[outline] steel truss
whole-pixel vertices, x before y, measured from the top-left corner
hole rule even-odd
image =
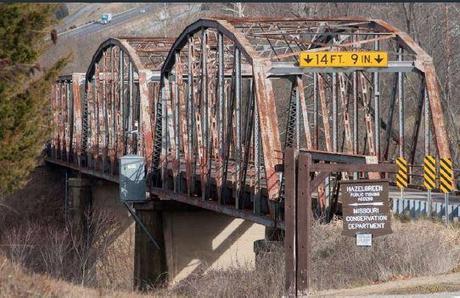
[[[257,215],[276,221],[283,220],[284,175],[283,170],[285,149],[292,147],[351,156],[373,155],[381,162],[392,162],[396,156],[404,156],[415,166],[421,162],[422,156],[430,153],[442,157],[450,157],[447,134],[440,99],[440,93],[432,58],[405,33],[380,20],[352,17],[327,19],[282,19],[278,18],[202,19],[191,24],[174,40],[162,38],[111,38],[100,45],[87,71],[84,86],[80,84],[82,77],[60,78],[55,84],[52,95],[53,135],[50,147],[50,158],[64,160],[77,166],[113,176],[117,176],[117,159],[126,153],[146,156],[148,172],[158,194],[170,190],[169,197],[194,198],[193,204],[206,206],[214,204],[228,213]],[[300,69],[297,62],[299,51],[376,50],[389,51],[389,68],[332,68]],[[326,193],[330,192],[327,183],[318,183],[319,206],[327,208]],[[407,89],[408,80],[419,82],[419,88]],[[414,167],[413,177],[418,177]],[[77,86],[85,88],[82,93]],[[353,173],[344,173],[346,178]]]

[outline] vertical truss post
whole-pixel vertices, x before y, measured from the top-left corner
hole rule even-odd
[[[219,154],[217,157],[218,161],[216,164],[217,172],[216,181],[217,187],[218,203],[222,205],[222,187],[223,181],[222,181],[224,174],[223,174],[224,142],[225,141],[224,134],[224,97],[224,47],[223,34],[219,32],[218,37],[218,138]]]
[[[118,144],[117,150],[119,155],[124,155],[125,151],[125,136],[124,132],[125,126],[125,109],[124,86],[124,53],[120,48],[119,53],[119,102],[119,110],[120,108],[119,121]]]
[[[187,113],[188,141],[188,149],[190,153],[191,173],[191,179],[188,185],[188,190],[189,194],[194,193],[195,191],[196,164],[196,152],[194,151],[195,135],[195,122],[194,118],[195,113],[194,96],[194,83],[193,48],[193,38],[189,36],[188,39],[188,71],[187,78],[188,82],[187,105]]]
[[[73,84],[72,85],[73,109],[73,117],[74,121],[73,128],[74,126],[73,137],[74,143],[75,145],[73,149],[74,154],[75,154],[73,162],[80,166],[81,166],[81,149],[82,127],[82,105],[80,89],[80,83],[81,79],[80,75],[75,75],[75,73],[72,77]]]
[[[175,101],[176,97],[175,92],[175,82],[171,76],[164,83],[169,85],[165,88],[166,93],[165,106],[165,111],[164,113],[166,121],[166,133],[165,140],[167,145],[166,150],[166,161],[165,166],[167,170],[170,161],[171,161],[173,176],[173,186],[175,189],[175,174],[176,170],[175,168],[176,164],[175,151],[177,149],[176,144],[176,133],[177,135],[176,127],[174,122],[175,118]]]
[[[259,124],[258,109],[256,104],[254,104],[254,125],[253,130],[254,130],[253,134],[254,144],[254,177],[255,181],[254,186],[254,203],[253,208],[254,206],[253,212],[257,215],[261,215],[261,195],[260,191],[261,187],[260,180],[261,179],[260,174],[260,141]],[[255,99],[254,90],[252,89],[252,95]]]
[[[224,102],[224,112],[226,120],[225,125],[225,140],[224,144],[225,146],[223,154],[223,181],[224,187],[226,187],[228,174],[229,174],[229,162],[231,151],[232,144],[235,138],[234,135],[234,126],[233,122],[234,118],[235,98],[235,92],[236,70],[235,66],[236,56],[236,51],[234,51],[233,56],[233,65],[232,76],[230,85],[228,89],[230,89],[227,94],[226,98],[227,98]],[[222,192],[225,191],[223,187]]]
[[[413,127],[413,131],[411,141],[411,150],[410,154],[409,161],[411,165],[414,165],[417,146],[419,133],[423,111],[423,107],[425,98],[425,82],[422,76],[421,82],[418,101],[416,113],[415,118],[416,116],[415,122]]]
[[[249,166],[249,162],[251,154],[251,142],[253,129],[254,119],[254,105],[255,107],[254,98],[252,95],[253,86],[252,85],[252,80],[250,80],[249,90],[249,94],[246,105],[247,106],[246,111],[247,111],[246,116],[244,135],[244,143],[242,149],[243,149],[242,154],[242,167],[240,175],[238,178],[240,181],[240,195],[237,197],[242,199],[245,191],[247,174]]]
[[[235,180],[236,184],[235,199],[235,208],[239,209],[240,207],[239,197],[241,185],[239,180],[241,168],[241,105],[242,86],[241,65],[241,55],[240,51],[237,47],[235,50],[235,114],[236,140],[235,145],[235,161],[236,165],[235,170]]]
[[[58,134],[57,151],[57,155],[56,155],[58,159],[61,159],[62,141],[62,91],[62,82],[59,82],[57,88],[58,92],[56,100],[57,105],[57,112],[58,122],[57,128]]]
[[[332,144],[330,132],[329,115],[329,107],[328,109],[326,94],[324,78],[320,75],[318,77],[318,81],[319,95],[321,106],[321,111],[324,130],[325,142],[326,147],[326,151],[332,152]]]
[[[99,106],[99,102],[101,97],[100,94],[100,79],[99,66],[97,63],[95,67],[94,90],[94,102],[93,117],[92,122],[93,126],[91,131],[91,135],[93,140],[92,144],[93,168],[97,169],[97,164],[99,148],[99,137],[100,133],[99,126],[99,122],[98,120],[100,115]]]
[[[298,106],[298,93],[299,91],[297,79],[295,77],[292,81],[291,91],[289,95],[288,114],[288,118],[286,123],[285,138],[283,152],[284,152],[289,148],[297,148],[297,146],[294,146],[296,130],[297,130]],[[285,177],[284,173],[281,173],[281,179],[280,198],[284,199],[286,187],[285,182]],[[287,154],[283,153],[283,161],[286,155]]]
[[[383,159],[386,160],[388,159],[391,142],[391,138],[393,130],[393,118],[395,109],[395,105],[397,96],[396,90],[398,89],[398,79],[399,73],[396,73],[394,77],[393,83],[392,85],[390,102],[389,107],[387,120],[386,135],[385,140],[386,138],[385,149],[383,155]]]
[[[358,115],[359,111],[358,106],[358,84],[357,73],[355,70],[352,75],[352,81],[353,103],[353,152],[354,154],[358,154],[359,150],[359,138]]]
[[[319,96],[321,107],[322,118],[324,130],[325,143],[326,147],[326,151],[332,152],[332,143],[330,134],[329,115],[329,107],[328,109],[326,94],[324,78],[320,75],[318,75],[318,80]],[[321,183],[318,188],[318,192],[319,204],[321,210],[325,210],[327,203],[325,184]]]
[[[174,184],[174,191],[178,193],[181,189],[180,184],[180,151],[179,136],[181,133],[179,122],[180,124],[179,113],[179,91],[177,74],[176,72],[176,77],[173,83],[173,95],[172,99],[173,99],[174,112],[173,117],[174,121],[174,129],[175,133],[174,136],[175,140],[174,155],[175,153],[173,166]]]
[[[380,81],[379,74],[378,72],[374,72],[373,76],[374,90],[374,118],[375,140],[375,153],[377,157],[377,160],[380,160],[381,156],[380,155]],[[374,50],[377,51],[379,50],[379,41],[375,40],[374,45]],[[376,40],[378,36],[378,35],[375,36]]]
[[[207,166],[210,161],[208,153],[208,149],[210,145],[209,126],[208,103],[208,73],[207,64],[208,60],[207,45],[207,35],[205,30],[202,30],[201,35],[201,93],[201,119],[203,144],[202,153],[202,158],[200,162],[201,181],[202,191],[202,199],[205,200],[207,194],[208,184],[209,178],[208,180]]]
[[[66,142],[66,161],[70,161],[70,155],[72,147],[72,141],[73,127],[72,129],[73,121],[73,103],[71,89],[71,82],[68,82],[66,85],[67,110],[67,114],[66,129],[68,130],[66,134],[67,139]]]
[[[161,167],[161,177],[163,189],[167,187],[167,176],[168,150],[168,137],[167,135],[168,131],[167,124],[168,120],[167,118],[168,110],[168,106],[167,102],[170,95],[170,89],[169,91],[170,84],[168,78],[164,77],[163,80],[163,85],[161,97],[161,112],[162,110],[161,117],[161,155],[160,159]]]
[[[353,146],[351,138],[351,130],[349,118],[349,97],[347,91],[347,86],[344,73],[339,73],[339,83],[341,107],[344,126],[344,136],[345,152],[349,153],[353,153]]]
[[[190,127],[189,126],[189,115],[187,106],[188,102],[185,98],[185,89],[183,77],[183,62],[181,61],[180,52],[175,53],[176,68],[175,66],[176,83],[178,87],[177,91],[178,97],[178,117],[177,121],[179,122],[180,130],[179,134],[181,138],[176,144],[182,144],[182,148],[184,153],[185,167],[185,177],[187,189],[187,194],[191,196],[190,190],[191,176],[192,178],[191,167],[191,153],[189,150],[189,145],[190,141],[189,134]],[[179,172],[180,170],[180,154],[179,156]],[[180,149],[180,145],[178,148]]]
[[[132,133],[133,129],[133,111],[134,107],[133,98],[133,65],[131,61],[132,60],[129,60],[128,67],[128,95],[129,93],[128,100],[129,101],[128,108],[129,112],[128,113],[128,124],[127,128],[128,136],[128,153],[131,154],[135,153],[133,150],[133,137]]]
[[[369,155],[375,155],[375,148],[374,135],[371,111],[370,102],[370,97],[368,93],[369,92],[368,88],[368,84],[367,80],[365,76],[361,71],[360,74],[360,85],[362,94],[363,104],[365,111],[365,117],[367,137],[367,144],[369,148]]]
[[[333,152],[337,152],[338,150],[338,111],[337,90],[337,73],[332,73],[332,148]]]
[[[318,150],[319,148],[319,128],[318,123],[319,125],[319,118],[318,89],[318,75],[317,73],[313,73],[313,104],[314,108],[313,113],[313,118],[314,116],[313,123],[315,136],[314,137],[314,149]]]
[[[149,91],[149,83],[147,77],[148,71],[144,70],[138,71],[139,89],[139,105],[140,109],[139,114],[139,125],[138,130],[142,130],[139,134],[138,143],[138,154],[140,153],[145,156],[146,164],[148,173],[150,173],[152,163],[153,147],[152,116],[154,108],[154,101],[153,97]]]
[[[300,103],[300,107],[302,112],[303,124],[305,133],[306,141],[306,146],[308,150],[313,149],[312,140],[310,129],[310,125],[308,117],[308,113],[307,106],[305,98],[304,87],[302,76],[298,76],[296,77],[297,85],[297,92]],[[298,130],[297,145],[298,143],[297,148],[299,148],[300,144],[299,138],[300,132],[300,128],[298,125],[297,132]],[[299,112],[299,106],[298,107],[297,107]],[[296,116],[298,118],[301,116]],[[297,113],[298,115],[301,113]]]
[[[204,199],[205,186],[206,180],[205,152],[206,150],[205,145],[203,139],[203,134],[204,126],[203,128],[204,114],[204,106],[203,93],[202,91],[200,96],[199,88],[204,85],[199,86],[199,81],[202,82],[202,78],[199,77],[200,74],[195,73],[194,64],[192,61],[192,69],[193,71],[192,80],[194,80],[196,74],[198,81],[196,86],[194,82],[192,91],[193,93],[194,106],[195,128],[194,132],[196,137],[198,159],[195,159],[195,164],[197,164],[196,160],[198,160],[199,165],[200,181],[200,187],[202,195],[202,199]],[[201,59],[197,62],[198,70],[202,66],[198,63],[202,61],[203,56],[201,54]],[[192,59],[194,58],[192,50]],[[202,75],[203,69],[201,69],[201,75]]]
[[[115,57],[114,51],[115,53],[115,47],[110,47],[110,74],[111,72],[110,79],[110,114],[109,125],[110,129],[109,140],[110,142],[108,148],[108,152],[110,164],[110,168],[109,171],[110,175],[114,175],[115,157],[116,157],[115,152],[115,142],[116,126],[115,107],[116,103],[115,84]]]
[[[107,51],[104,51],[102,59],[102,71],[103,75],[102,82],[102,97],[101,99],[102,119],[97,120],[103,123],[101,123],[102,130],[101,137],[102,149],[101,147],[102,161],[102,170],[103,174],[105,172],[107,157],[108,135],[108,112],[107,105],[108,101],[107,86],[108,69],[107,56]]]
[[[402,72],[398,72],[398,104],[399,126],[399,155],[400,157],[404,157],[404,146],[405,142],[404,137],[404,81],[403,74]],[[403,61],[403,49],[399,47],[398,60],[399,61]]]
[[[296,149],[300,149],[300,114],[300,93],[303,93],[303,89],[300,88],[298,82],[297,78],[296,76],[295,83],[296,88],[295,95],[295,112],[296,110],[295,117],[295,137],[296,135],[295,143]]]
[[[51,156],[52,158],[56,158],[57,151],[56,151],[58,144],[58,140],[59,134],[57,126],[58,122],[59,124],[58,113],[58,106],[57,102],[58,96],[58,83],[55,83],[52,87],[52,94],[51,103],[52,109],[53,123],[56,125],[53,125],[53,132]]]
[[[61,82],[59,86],[60,91],[59,98],[59,109],[60,113],[59,126],[60,143],[59,144],[59,159],[62,159],[64,149],[65,139],[64,126],[65,128],[64,121],[64,111],[65,98],[64,100],[65,94],[64,88],[64,83]]]

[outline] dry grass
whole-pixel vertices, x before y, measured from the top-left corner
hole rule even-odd
[[[375,239],[372,248],[357,248],[353,239],[341,235],[341,222],[337,221],[327,225],[316,224],[314,228],[313,240],[312,283],[313,290],[320,290],[353,287],[368,284],[372,284],[396,279],[445,273],[453,271],[459,265],[460,255],[457,248],[460,241],[460,235],[455,227],[447,229],[441,224],[425,220],[415,222],[403,223],[397,221],[393,223],[394,234]],[[204,275],[198,275],[190,277],[176,286],[156,293],[162,296],[215,297],[279,297],[283,295],[284,285],[284,260],[283,251],[280,246],[274,246],[272,252],[262,257],[260,267],[253,271],[243,264],[236,264],[234,268],[217,271],[211,271]]]
[[[337,221],[333,224],[317,226],[314,233],[313,276],[313,286],[317,289],[341,288],[374,283],[405,277],[431,275],[449,272],[458,266],[460,258],[458,247],[460,240],[458,229],[452,228],[445,228],[442,224],[425,220],[421,220],[413,222],[403,223],[397,221],[393,222],[393,234],[374,239],[373,248],[361,248],[356,246],[353,238],[341,236],[341,222]]]
[[[91,217],[87,218],[87,229],[91,231],[92,238],[86,238],[80,230],[71,225],[66,225],[64,219],[64,173],[45,167],[39,167],[32,173],[29,183],[20,191],[4,199],[0,207],[0,255],[8,259],[10,263],[28,273],[44,274],[50,277],[69,281],[98,288],[132,290],[133,266],[132,254],[134,242],[122,232],[127,228],[122,226],[116,214],[108,210],[95,210]]]
[[[106,289],[100,288],[96,289],[92,289],[79,286],[57,279],[51,278],[49,275],[33,273],[26,271],[18,265],[12,262],[0,254],[0,297],[68,297],[139,297],[143,297],[142,295],[128,291],[115,291],[111,289]]]

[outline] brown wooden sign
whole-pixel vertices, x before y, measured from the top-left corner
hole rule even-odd
[[[370,234],[374,237],[380,236],[392,233],[391,226],[389,208],[388,185],[388,181],[384,180],[356,180],[354,181],[342,181],[340,188],[342,200],[343,220],[343,235],[355,237],[356,234]]]

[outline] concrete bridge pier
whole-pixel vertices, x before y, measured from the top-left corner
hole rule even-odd
[[[75,178],[68,178],[68,195],[66,199],[65,205],[66,219],[67,223],[71,225],[76,228],[81,229],[83,233],[87,232],[85,227],[87,226],[87,221],[92,203],[92,199],[91,184],[89,180],[81,177]]]
[[[138,222],[135,223],[135,238],[134,261],[134,289],[144,291],[151,287],[156,287],[163,286],[168,280],[168,274],[164,235],[163,218],[163,211],[158,206],[158,202],[152,201],[144,203],[135,203],[134,206],[136,214],[142,223],[158,245],[159,249],[151,240]]]
[[[68,178],[68,193],[65,200],[65,218],[67,227],[70,229],[72,235],[71,237],[76,241],[73,243],[75,251],[79,251],[78,255],[86,255],[88,259],[88,264],[94,264],[95,260],[94,257],[91,257],[90,250],[91,244],[93,237],[91,230],[91,220],[92,213],[93,197],[91,185],[91,181],[85,178],[77,177],[77,178]],[[83,279],[94,278],[95,274],[95,267],[91,266],[85,266],[93,269],[86,271],[83,266],[79,268],[76,268]]]

